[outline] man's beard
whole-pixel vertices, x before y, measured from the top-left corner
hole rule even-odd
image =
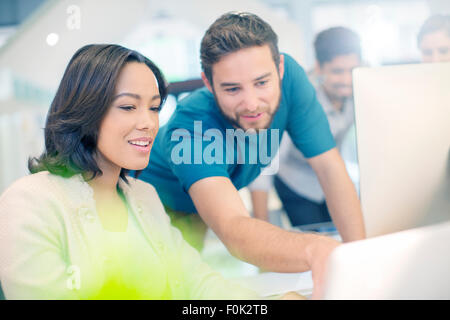
[[[268,112],[264,111],[269,115],[270,118],[267,124],[262,128],[249,128],[245,129],[239,122],[239,120],[240,116],[238,114],[237,119],[235,119],[224,113],[223,109],[221,107],[216,96],[215,92],[213,92],[213,94],[217,107],[220,111],[223,116],[233,127],[241,129],[245,131],[248,130],[253,130],[257,132],[255,133],[259,133],[260,130],[267,129],[271,126],[274,117],[278,110],[280,106],[282,93],[281,92],[281,80],[280,83],[280,94],[275,108],[271,113],[269,108]]]
[[[341,88],[345,87],[346,88],[348,86],[340,85],[333,85],[332,88],[333,89],[332,91],[328,90],[329,89],[324,86],[322,86],[323,90],[330,101],[338,101],[342,103],[346,102],[345,101],[350,99],[351,101],[354,97],[353,96],[353,90],[352,90],[350,95],[349,96],[345,96],[335,93],[335,92]]]

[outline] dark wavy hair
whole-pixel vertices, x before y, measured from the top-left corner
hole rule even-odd
[[[430,33],[434,33],[434,32],[442,30],[443,31],[450,37],[450,15],[446,15],[438,14],[436,15],[430,16],[423,24],[421,27],[419,32],[417,36],[417,42],[419,46],[424,36]]]
[[[45,150],[39,158],[29,158],[28,167],[31,173],[47,170],[53,174],[65,177],[70,177],[76,174],[83,173],[91,174],[91,180],[102,173],[94,158],[97,148],[98,131],[101,123],[113,99],[115,87],[119,73],[125,64],[131,62],[143,63],[148,66],[155,76],[157,81],[162,105],[167,97],[167,84],[162,73],[154,63],[140,53],[118,45],[110,44],[91,44],[80,48],[71,59],[65,71],[48,113],[45,128]],[[127,169],[122,169],[119,176],[126,182]],[[136,178],[140,171],[136,171]]]
[[[324,63],[332,61],[337,56],[352,54],[356,54],[360,60],[361,58],[361,41],[359,36],[353,31],[344,27],[333,27],[319,32],[315,38],[314,45],[316,59],[322,67]]]

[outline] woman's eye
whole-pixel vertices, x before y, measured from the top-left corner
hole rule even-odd
[[[156,106],[156,107],[154,106],[152,107],[150,107],[149,110],[156,112],[158,112],[158,114],[161,110],[161,106]]]
[[[128,111],[135,109],[135,107],[133,106],[121,106],[118,108]]]

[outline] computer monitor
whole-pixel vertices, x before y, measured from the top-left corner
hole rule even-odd
[[[356,69],[353,74],[358,161],[360,170],[360,195],[367,236],[371,237],[450,220],[450,63],[406,65]]]
[[[428,299],[450,299],[450,222],[444,222],[435,225],[412,229],[358,241],[342,244],[331,253],[327,266],[322,297],[324,299]]]

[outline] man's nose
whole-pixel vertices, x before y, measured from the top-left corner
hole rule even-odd
[[[435,52],[437,53],[433,53],[432,57],[431,62],[435,63],[437,62],[441,62],[441,58],[439,54],[440,53]]]
[[[258,97],[254,89],[248,89],[244,97],[244,105],[247,111],[254,111],[258,109]]]

